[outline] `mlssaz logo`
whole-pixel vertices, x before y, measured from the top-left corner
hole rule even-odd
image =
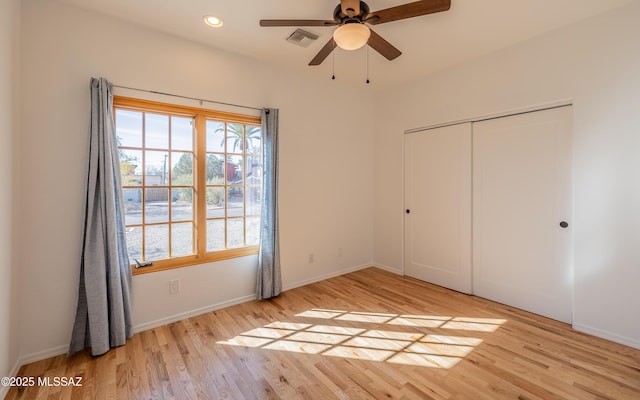
[[[82,387],[82,381],[83,377],[38,377],[38,386],[63,387],[69,386]]]

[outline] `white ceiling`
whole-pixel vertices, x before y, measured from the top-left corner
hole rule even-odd
[[[367,52],[365,48],[350,52],[338,49],[334,59],[330,55],[321,66],[311,67],[307,64],[330,38],[335,27],[311,27],[306,29],[321,35],[319,39],[306,48],[289,43],[284,40],[296,28],[292,27],[263,28],[259,26],[259,19],[332,19],[332,13],[339,0],[190,0],[186,1],[166,0],[57,0],[64,3],[95,11],[214,47],[313,75],[330,80],[334,61],[336,79],[349,84],[365,85]],[[404,53],[396,60],[388,61],[373,50],[369,49],[369,69],[372,88],[382,88],[402,83],[482,55],[637,0],[452,0],[451,10],[445,12],[373,26],[374,30]],[[406,3],[413,0],[368,0],[367,4],[374,11]],[[205,25],[201,18],[206,15],[216,15],[224,20],[223,28],[213,29]]]

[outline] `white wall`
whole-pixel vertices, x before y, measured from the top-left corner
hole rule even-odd
[[[402,147],[404,130],[568,99],[574,102],[573,188],[574,194],[574,241],[575,283],[573,320],[575,328],[640,348],[640,320],[637,316],[640,303],[640,236],[637,231],[640,226],[640,115],[640,54],[637,40],[640,36],[640,1],[613,11],[397,88],[376,94],[375,115],[383,117],[376,120],[374,159],[386,162],[375,164],[374,213],[374,263],[401,271],[403,263],[402,223],[403,219],[403,162]]]
[[[280,108],[281,158],[280,197],[283,279],[286,288],[370,264],[372,257],[372,125],[372,98],[366,91],[350,88],[346,90],[329,80],[317,81],[255,61],[54,2],[38,0],[22,0],[22,138],[24,145],[19,156],[19,168],[21,211],[19,218],[22,231],[20,301],[20,352],[23,362],[66,350],[74,317],[80,252],[83,185],[86,159],[90,77],[105,77],[115,84],[260,107],[267,106]],[[134,324],[141,329],[196,312],[250,298],[254,294],[256,256],[144,275],[134,276]],[[170,279],[181,279],[182,293],[169,295]],[[337,120],[346,104],[358,118]],[[315,263],[308,263],[308,253],[315,253]]]
[[[15,277],[13,258],[13,215],[14,211],[13,194],[14,179],[13,136],[17,129],[18,123],[15,117],[17,113],[14,103],[16,88],[13,81],[17,74],[19,19],[19,0],[0,0],[0,189],[0,246],[0,376],[9,376],[16,363],[18,354],[16,348],[18,333],[15,321],[15,306],[12,283]],[[0,387],[0,397],[4,396],[7,388]]]

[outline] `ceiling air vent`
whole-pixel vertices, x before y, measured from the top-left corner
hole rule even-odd
[[[299,28],[292,33],[288,36],[286,40],[291,43],[295,44],[302,47],[309,47],[310,43],[318,39],[319,35]]]

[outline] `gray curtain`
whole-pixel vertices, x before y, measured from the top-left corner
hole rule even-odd
[[[263,164],[263,192],[261,222],[260,245],[258,261],[257,298],[264,299],[274,297],[280,294],[282,290],[279,247],[278,222],[278,119],[279,110],[264,108],[262,112]]]
[[[105,353],[112,347],[123,345],[132,335],[131,310],[131,268],[128,260],[124,227],[124,217],[120,178],[119,158],[113,117],[112,113],[113,101],[112,85],[103,78],[98,79],[92,78],[90,83],[91,93],[91,118],[89,138],[89,158],[86,185],[82,250],[80,265],[80,276],[77,309],[69,351],[72,354],[90,346],[93,356]]]

